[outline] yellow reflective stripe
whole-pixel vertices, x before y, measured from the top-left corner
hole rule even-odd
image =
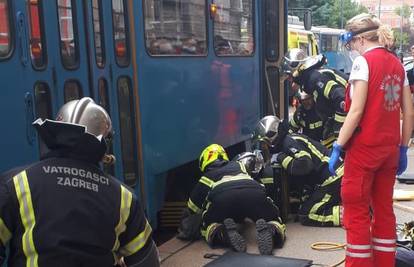
[[[120,245],[119,238],[120,234],[124,232],[126,229],[126,222],[129,218],[132,200],[132,193],[122,185],[120,187],[121,194],[120,211],[120,218],[118,224],[115,228],[115,242],[112,251],[114,252],[118,250]]]
[[[10,231],[7,227],[1,217],[0,220],[0,241],[3,246],[6,246],[7,242],[10,240],[12,235]]]
[[[334,206],[332,210],[333,211],[332,216],[333,214],[333,225],[335,226],[339,226],[340,224],[340,206]]]
[[[13,177],[14,185],[19,206],[20,215],[24,229],[24,232],[22,238],[22,245],[23,249],[26,259],[26,267],[38,267],[38,255],[34,244],[33,235],[33,230],[36,224],[30,189],[28,182],[26,171],[24,171]]]
[[[281,236],[282,240],[286,239],[285,238],[286,232],[286,225],[278,222],[279,221],[269,221],[268,223],[272,224],[276,227],[278,231],[277,231]]]
[[[188,208],[190,208],[193,212],[197,213],[201,213],[201,210],[197,205],[193,203],[191,199],[189,199],[187,203]]]
[[[330,194],[325,194],[324,198],[321,201],[321,202],[316,203],[311,209],[309,213],[308,217],[312,220],[320,222],[329,222],[334,221],[333,215],[329,215],[325,216],[326,215],[320,215],[316,214],[316,213],[320,207],[324,205],[330,200],[331,196]]]
[[[206,230],[201,229],[201,234],[205,239],[209,244],[211,240],[210,241],[211,237],[210,236],[213,231],[222,224],[216,223],[212,223],[209,225],[208,226]]]
[[[242,180],[252,180],[252,178],[248,175],[244,173],[240,173],[240,174],[233,176],[232,175],[224,176],[218,181],[214,183],[215,184],[211,187],[214,188],[219,185],[228,182]]]
[[[341,85],[344,87],[348,86],[347,85],[347,81],[343,78],[340,76],[336,74],[335,75],[336,82],[337,80],[340,84]]]
[[[329,94],[333,86],[337,84],[335,81],[331,80],[329,81],[328,81],[324,89],[324,96],[327,98],[329,98]]]
[[[300,140],[304,142],[312,152],[315,156],[316,156],[323,162],[329,162],[329,158],[328,156],[324,156],[313,144],[306,139],[299,136],[292,136],[292,138],[296,140]]]
[[[131,241],[120,249],[120,254],[125,257],[127,257],[137,252],[146,244],[148,239],[151,234],[152,230],[150,225],[147,220],[146,222],[145,229],[140,233]]]
[[[299,127],[294,119],[292,118],[290,121],[291,126],[296,127],[294,128],[299,128]]]
[[[326,186],[330,184],[338,179],[342,178],[342,177],[344,173],[344,165],[341,165],[336,171],[336,175],[331,176],[327,179],[325,180],[321,186],[321,187]]]
[[[199,181],[201,183],[209,187],[212,187],[214,183],[214,181],[204,176],[202,176]]]
[[[311,123],[309,126],[310,129],[315,129],[320,127],[324,124],[323,123],[322,121],[318,121],[314,123]]]
[[[306,151],[301,151],[294,154],[295,159],[296,158],[305,157],[305,156],[311,158],[311,155]]]
[[[268,177],[270,178],[264,178],[260,179],[261,183],[266,184],[273,184],[273,177]]]
[[[342,115],[335,113],[334,118],[335,121],[342,123],[345,121],[346,116],[344,115]]]
[[[282,167],[285,169],[287,169],[289,164],[293,159],[291,156],[287,156],[282,162]]]
[[[325,146],[326,147],[331,147],[333,143],[336,139],[336,137],[335,136],[331,136],[326,139],[321,141],[321,144]]]

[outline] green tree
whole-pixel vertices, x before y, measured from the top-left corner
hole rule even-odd
[[[395,44],[397,48],[402,47],[402,51],[406,50],[408,45],[409,45],[410,39],[409,35],[408,33],[403,31],[402,34],[400,28],[395,28],[393,29],[395,40],[396,40]]]
[[[288,2],[289,8],[310,8],[312,11],[313,25],[325,25],[331,27],[339,28],[341,24],[341,0],[289,0]],[[343,0],[343,23],[345,24],[347,20],[356,15],[364,12],[368,12],[366,8],[358,4],[351,0]]]
[[[331,6],[330,11],[330,15],[328,19],[327,24],[329,27],[340,28],[341,26],[341,7],[342,9],[342,13],[343,19],[342,17],[343,26],[345,26],[346,22],[351,18],[359,14],[364,13],[368,13],[368,11],[365,7],[358,4],[350,0],[343,0],[342,8],[341,5],[341,1],[335,1],[333,6]]]
[[[394,9],[395,14],[399,15],[400,16],[402,15],[403,20],[404,19],[408,19],[410,17],[411,13],[411,9],[409,5],[404,3],[402,7],[398,7]]]

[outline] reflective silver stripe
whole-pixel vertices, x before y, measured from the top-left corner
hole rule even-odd
[[[371,245],[359,245],[347,244],[346,247],[351,249],[364,250],[371,249]]]
[[[358,258],[369,258],[373,255],[369,252],[370,253],[358,253],[346,251],[346,255],[351,257]]]
[[[26,267],[38,267],[38,255],[34,244],[33,235],[33,231],[36,223],[35,218],[30,189],[27,178],[26,171],[24,171],[13,177],[13,179],[15,190],[19,205],[19,209],[20,215],[24,229],[24,232],[22,236],[22,245],[23,249],[26,259]]]
[[[119,237],[126,229],[126,222],[128,219],[130,214],[130,210],[132,201],[132,193],[127,189],[123,186],[121,184],[120,189],[121,193],[120,210],[120,218],[118,224],[115,228],[115,242],[112,251],[117,251],[119,247],[120,243],[119,242]]]
[[[396,251],[396,247],[392,247],[376,246],[374,244],[373,248],[374,250],[386,252],[394,252]]]
[[[372,241],[377,243],[388,244],[394,244],[396,243],[396,239],[384,239],[376,238],[372,238]]]

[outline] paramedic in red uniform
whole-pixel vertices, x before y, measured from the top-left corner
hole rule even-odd
[[[341,194],[344,210],[344,226],[346,230],[346,267],[354,266],[369,267],[393,267],[395,263],[396,237],[396,222],[392,202],[393,189],[396,173],[401,173],[407,168],[407,151],[413,123],[413,111],[411,97],[405,72],[398,58],[390,52],[394,40],[393,35],[388,26],[384,25],[376,18],[368,14],[361,14],[349,20],[346,25],[347,32],[340,36],[348,49],[352,49],[360,54],[354,61],[349,80],[350,84],[346,92],[346,108],[348,114],[339,134],[337,141],[334,145],[329,163],[330,171],[334,173],[334,167],[342,151],[346,151],[344,176],[342,181]],[[400,114],[402,110],[402,137],[400,131]]]

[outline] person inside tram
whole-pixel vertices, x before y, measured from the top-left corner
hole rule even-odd
[[[348,76],[340,71],[323,67],[326,63],[326,59],[322,54],[315,56],[307,56],[303,50],[294,48],[287,53],[282,64],[282,67],[287,78],[299,85],[304,92],[315,97],[316,110],[324,122],[323,137],[323,142],[326,147],[330,148],[338,136],[341,127],[345,119],[346,114],[344,110],[345,90],[347,83]]]
[[[303,91],[299,90],[298,95],[299,102],[300,104],[295,111],[292,118],[289,121],[289,132],[292,133],[300,132],[305,135],[314,140],[319,142],[323,141],[323,123],[322,119],[316,111],[314,97],[310,95]]]
[[[299,208],[298,214],[298,218],[301,224],[309,226],[341,226],[341,205],[340,188],[343,175],[343,163],[341,158],[335,167],[336,171],[335,175],[330,174],[328,163],[329,159],[329,150],[320,143],[311,139],[305,135],[293,133],[289,134],[288,123],[280,120],[275,116],[265,116],[258,123],[252,135],[253,142],[262,150],[265,162],[273,166],[280,166],[285,172],[288,177],[289,191],[294,192],[300,192],[300,198],[302,202]]]
[[[283,246],[285,239],[285,225],[281,222],[278,209],[266,195],[264,188],[248,174],[244,165],[237,161],[230,161],[223,147],[217,144],[213,144],[206,147],[202,152],[199,159],[199,165],[202,175],[192,192],[188,201],[188,209],[180,225],[178,238],[189,240],[197,228],[193,225],[197,220],[187,219],[196,216],[200,217],[201,224],[201,234],[210,247],[229,246],[237,252],[246,252],[246,241],[238,231],[237,223],[242,224],[247,217],[256,223],[257,240],[260,253],[266,255],[272,254],[273,248]]]
[[[61,107],[55,120],[36,120],[33,124],[42,140],[50,151],[41,157],[40,161],[26,166],[14,168],[0,175],[0,264],[5,260],[6,246],[10,247],[7,266],[41,266],[45,267],[100,266],[112,266],[159,267],[159,262],[157,249],[152,239],[152,231],[136,195],[125,184],[100,170],[100,163],[105,157],[107,138],[112,134],[112,124],[107,112],[90,98],[86,97],[79,100],[70,101]]]

